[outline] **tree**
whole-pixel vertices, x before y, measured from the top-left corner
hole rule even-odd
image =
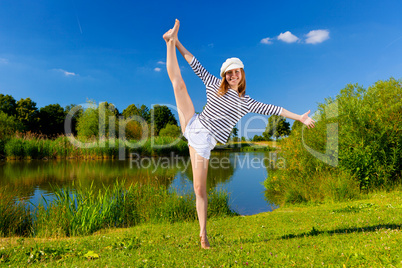
[[[70,104],[72,105],[68,105],[64,108],[65,110],[66,115],[67,115],[74,109],[75,113],[70,115],[72,115],[71,120],[71,134],[76,135],[77,135],[77,128],[78,120],[82,115],[84,111],[83,110],[82,106],[80,105]]]
[[[181,133],[181,130],[179,126],[170,124],[167,124],[164,128],[160,130],[159,135],[159,136],[163,136],[176,137],[174,138],[180,137]]]
[[[44,107],[40,108],[39,113],[39,131],[44,134],[50,136],[64,133],[64,122],[66,114],[65,110],[58,104],[51,104]]]
[[[25,98],[27,99],[20,99],[16,104],[16,117],[24,126],[25,130],[30,131],[36,131],[37,129],[37,125],[39,120],[38,115],[38,110],[36,106],[36,103],[31,100],[30,98]]]
[[[263,133],[263,135],[266,140],[270,140],[272,136],[276,139],[283,136],[288,136],[290,133],[290,125],[286,120],[284,117],[275,115],[273,115],[269,117],[268,122],[266,129]]]
[[[15,132],[20,131],[24,128],[21,122],[17,120],[14,116],[10,116],[4,112],[0,110],[0,140],[2,140],[6,139],[14,134]]]
[[[131,104],[125,110],[124,109],[122,115],[123,113],[124,118],[127,118],[131,116],[138,116],[142,118],[147,122],[149,123],[150,121],[150,114],[149,110],[147,106],[143,105],[142,104],[140,108],[133,104]]]
[[[232,130],[229,137],[233,140],[231,141],[237,142],[238,140],[238,128],[235,126]]]
[[[150,110],[151,118],[151,124],[154,130],[154,135],[158,135],[160,130],[166,126],[168,124],[170,124],[177,125],[177,121],[171,111],[167,106],[162,105],[155,105],[151,111]]]
[[[83,111],[82,115],[78,118],[77,123],[77,134],[79,138],[89,138],[96,137],[98,136],[99,128],[98,110],[95,103],[93,102],[89,102],[90,106],[90,107]]]
[[[77,134],[79,138],[105,137],[109,137],[109,135],[115,136],[118,129],[118,123],[116,119],[118,112],[114,105],[106,102],[100,103],[98,108],[95,102],[89,102],[90,106],[91,107],[87,108],[79,118],[77,122]],[[110,125],[111,122],[114,125]]]
[[[16,101],[11,95],[6,95],[0,94],[0,110],[9,116],[16,116],[16,110],[17,106]]]
[[[253,142],[264,141],[266,140],[263,136],[255,135],[254,136],[252,139]]]

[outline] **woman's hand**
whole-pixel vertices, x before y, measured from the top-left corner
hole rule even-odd
[[[310,112],[310,109],[309,111],[300,116],[300,117],[299,121],[301,122],[309,128],[311,128],[315,127],[314,123],[316,122],[308,116]]]

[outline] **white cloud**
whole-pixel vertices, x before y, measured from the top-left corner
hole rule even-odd
[[[305,42],[308,44],[316,44],[321,43],[328,39],[329,39],[329,31],[327,30],[312,30],[307,35],[306,34],[307,38]]]
[[[157,64],[161,65],[165,65],[166,63],[163,61],[158,61]]]
[[[260,43],[265,44],[273,44],[272,38],[267,37],[267,38],[262,39],[260,42]]]
[[[160,72],[161,70],[161,68],[157,67],[153,69],[155,70],[153,71]]]
[[[9,61],[7,60],[9,59],[1,58],[0,59],[0,64],[8,64]]]
[[[55,70],[64,74],[64,75],[68,77],[71,76],[77,76],[79,75],[73,72],[69,72],[65,70],[61,69],[57,69]]]
[[[299,40],[299,38],[294,35],[289,31],[284,32],[286,33],[281,33],[277,38],[277,39],[287,43],[293,43]]]

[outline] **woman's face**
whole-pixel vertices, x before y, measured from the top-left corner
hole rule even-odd
[[[240,82],[242,78],[241,69],[239,68],[231,70],[230,70],[225,73],[225,78],[229,85],[231,89],[237,90]]]

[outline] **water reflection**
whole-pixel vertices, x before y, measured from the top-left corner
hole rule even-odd
[[[134,155],[131,159],[125,161],[113,160],[92,160],[88,161],[78,160],[61,160],[45,161],[41,160],[6,162],[0,163],[0,187],[6,187],[21,199],[29,199],[32,203],[37,204],[41,198],[41,194],[51,199],[51,185],[68,186],[80,184],[84,187],[93,183],[95,187],[112,186],[116,180],[124,180],[128,186],[133,183],[147,184],[152,183],[157,183],[176,190],[185,192],[192,191],[192,171],[189,157],[180,157],[172,155],[164,158],[140,158]],[[207,190],[218,189],[223,189],[229,192],[231,197],[231,207],[241,214],[248,215],[271,210],[271,206],[264,199],[264,188],[261,184],[267,176],[267,170],[264,165],[254,165],[268,157],[265,153],[244,153],[212,152],[208,174]]]

